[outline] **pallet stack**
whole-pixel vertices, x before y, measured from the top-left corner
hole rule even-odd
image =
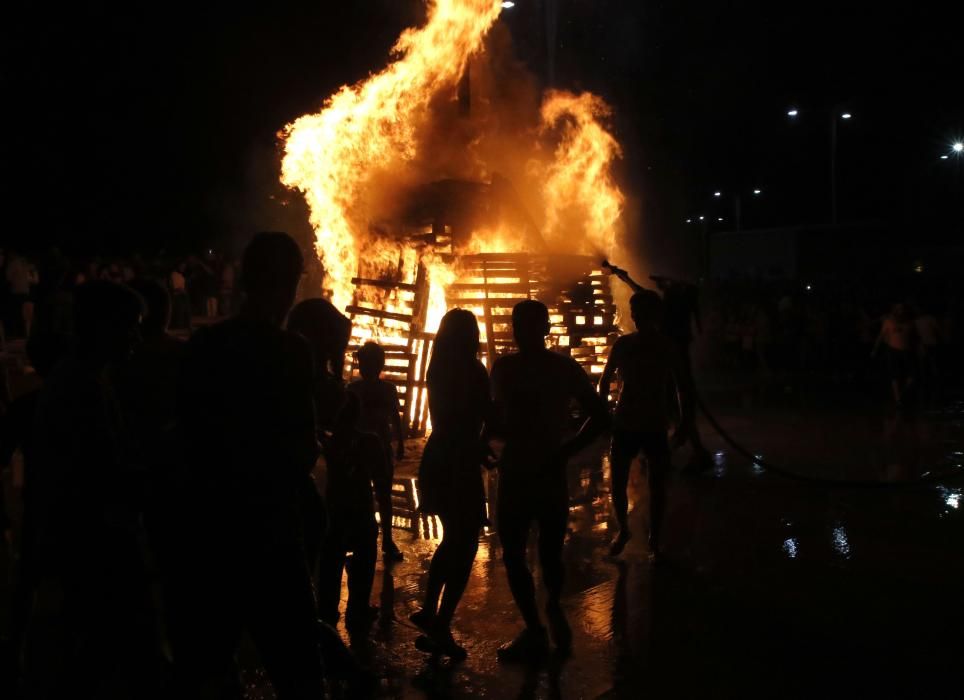
[[[557,351],[572,356],[594,380],[603,370],[611,347],[618,335],[617,314],[610,288],[610,277],[592,257],[517,253],[488,253],[459,256],[454,260],[459,278],[445,290],[449,308],[461,307],[473,311],[479,320],[481,340],[480,354],[487,367],[495,358],[514,350],[511,320],[512,307],[521,300],[537,299],[549,306],[551,326],[549,345]],[[355,278],[356,301],[346,309],[352,320],[354,330],[346,369],[352,378],[358,375],[353,353],[366,341],[372,339],[381,343],[386,351],[386,370],[382,377],[398,386],[410,436],[423,435],[429,427],[426,385],[426,375],[435,334],[424,330],[429,289],[425,272],[420,266],[414,283]]]

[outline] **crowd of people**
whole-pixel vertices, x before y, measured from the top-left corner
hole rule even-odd
[[[817,378],[832,383],[870,389],[911,379],[921,387],[919,394],[933,396],[940,383],[940,377],[957,371],[955,359],[964,348],[964,311],[957,286],[946,281],[925,283],[922,279],[899,284],[893,280],[859,284],[846,280],[810,284],[757,280],[732,280],[713,284],[702,292],[702,326],[698,357],[700,369],[720,374],[732,373],[756,375],[762,383],[776,384],[780,390],[795,390]],[[889,396],[904,405],[904,397],[890,391]]]
[[[56,697],[94,697],[107,677],[122,680],[136,697],[242,696],[235,656],[243,631],[250,636],[279,698],[322,698],[331,684],[363,684],[366,676],[336,631],[343,576],[349,579],[345,626],[351,637],[366,637],[378,611],[370,605],[380,535],[386,566],[404,557],[392,539],[391,491],[394,463],[406,453],[397,389],[381,377],[386,353],[374,342],[357,350],[360,378],[346,385],[342,376],[352,323],[324,298],[295,302],[304,267],[301,250],[285,233],[262,233],[254,237],[242,257],[236,286],[229,262],[218,268],[230,301],[221,305],[213,283],[201,294],[201,310],[230,316],[195,330],[186,341],[168,332],[181,294],[190,298],[190,265],[151,271],[113,263],[50,288],[68,294],[69,327],[22,314],[30,330],[25,350],[42,385],[6,404],[0,434],[0,466],[6,467],[19,449],[24,463],[19,524],[0,510],[0,529],[19,550],[7,668],[19,669],[36,596],[44,586],[58,589],[64,662],[56,671]],[[498,651],[501,662],[530,662],[571,649],[572,635],[561,602],[564,583],[563,553],[569,510],[566,463],[611,429],[612,498],[618,528],[608,553],[619,557],[631,536],[626,492],[632,460],[644,454],[650,486],[649,552],[658,561],[665,485],[672,445],[692,444],[696,469],[709,460],[695,427],[689,346],[699,313],[692,288],[662,281],[663,296],[637,285],[629,306],[636,331],[617,340],[597,388],[574,360],[545,347],[550,328],[548,307],[536,300],[519,302],[511,314],[517,352],[497,358],[489,371],[479,362],[479,322],[469,310],[452,309],[441,320],[427,374],[432,430],[418,468],[421,512],[439,516],[444,534],[432,557],[421,608],[409,618],[422,632],[417,649],[461,661],[467,654],[451,631],[487,519],[481,470],[498,468],[497,529],[505,570],[524,627]],[[752,296],[707,309],[704,332],[726,344],[724,360],[790,372],[817,360],[843,372],[849,343],[870,355],[876,344],[886,351],[894,403],[905,404],[932,345],[954,337],[954,325],[898,305],[877,330],[858,304],[803,295],[766,302]],[[42,282],[21,257],[6,262],[11,304],[23,306]],[[540,613],[526,549],[534,525],[546,604]],[[618,377],[622,385],[613,417],[608,406],[611,382]],[[314,481],[319,456],[324,462],[324,485]],[[572,431],[572,402],[585,420]],[[214,265],[198,262],[213,280]]]
[[[36,322],[46,330],[68,333],[71,316],[69,307],[73,290],[88,280],[104,280],[125,284],[135,279],[151,278],[162,281],[172,298],[172,314],[171,327],[178,330],[190,328],[192,317],[214,318],[229,315],[236,310],[241,295],[237,284],[238,266],[236,259],[209,248],[205,253],[176,258],[163,253],[149,258],[137,254],[127,257],[70,259],[56,249],[51,249],[31,258],[16,251],[0,249],[0,328],[7,339],[27,338]]]

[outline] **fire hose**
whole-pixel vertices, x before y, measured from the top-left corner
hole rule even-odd
[[[691,383],[690,388],[694,402],[711,426],[729,447],[759,468],[797,482],[811,485],[830,486],[844,488],[898,488],[915,487],[964,476],[964,469],[958,469],[952,472],[925,472],[918,480],[890,481],[879,480],[833,479],[806,475],[773,463],[750,450],[738,441],[723,427],[709,408],[695,387],[695,383]],[[610,271],[636,292],[646,289],[631,278],[626,271],[612,264],[607,260],[602,260],[602,266]],[[651,276],[658,284],[667,283],[685,284],[663,277]]]

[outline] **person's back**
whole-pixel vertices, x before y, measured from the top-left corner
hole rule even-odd
[[[374,434],[378,438],[384,454],[382,473],[372,474],[378,496],[383,535],[383,549],[390,558],[399,561],[404,557],[392,539],[392,487],[394,476],[394,464],[391,443],[393,432],[398,441],[396,454],[399,460],[404,457],[404,437],[398,393],[394,384],[379,378],[385,366],[385,351],[376,343],[367,341],[357,353],[361,379],[351,383],[347,390],[358,398],[360,409],[359,429]]]
[[[572,426],[571,402],[575,397],[585,394],[586,387],[592,388],[586,375],[576,362],[570,358],[543,348],[531,352],[506,355],[496,360],[491,371],[493,392],[505,445],[501,461],[505,478],[543,475],[548,476],[562,476],[560,470],[541,471],[547,459],[559,450]]]
[[[622,385],[615,413],[615,427],[628,430],[667,431],[673,419],[678,417],[676,373],[679,362],[677,350],[672,341],[656,330],[634,332],[621,338],[614,344],[609,360],[619,369]]]
[[[296,242],[284,233],[260,233],[250,242],[243,257],[241,281],[247,296],[239,316],[198,331],[188,343],[179,381],[177,407],[185,444],[187,467],[184,486],[172,504],[184,525],[171,568],[167,611],[179,697],[198,697],[201,688],[224,681],[244,629],[251,635],[279,697],[319,697],[322,683],[316,610],[305,555],[299,509],[301,490],[317,456],[312,390],[312,357],[306,340],[280,328],[295,298],[304,263]]]
[[[562,555],[568,519],[569,501],[566,474],[567,459],[589,444],[609,425],[606,409],[587,376],[575,361],[547,350],[544,343],[550,329],[548,308],[540,302],[528,299],[513,307],[513,333],[520,352],[499,358],[493,365],[491,379],[496,429],[506,440],[499,466],[498,527],[510,588],[527,628],[517,638],[499,649],[499,659],[506,662],[531,661],[547,653],[548,638],[536,606],[533,581],[525,557],[531,524],[537,524],[539,532],[539,555],[547,597],[546,612],[556,646],[563,655],[570,650],[572,634],[560,604],[564,575]],[[589,417],[574,437],[567,436],[571,418],[570,405],[574,400]]]
[[[361,406],[360,429],[377,435],[383,442],[384,446],[390,447],[395,417],[399,412],[398,392],[394,384],[375,376],[356,380],[348,384],[348,390],[358,396]]]
[[[187,457],[202,493],[215,498],[209,505],[230,512],[250,527],[254,521],[277,516],[292,506],[297,485],[310,469],[317,453],[311,393],[311,354],[306,342],[301,337],[260,320],[241,316],[198,330],[187,345],[180,382],[179,411],[186,441]]]

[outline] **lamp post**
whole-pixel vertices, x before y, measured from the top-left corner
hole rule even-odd
[[[832,225],[836,225],[838,220],[837,168],[838,152],[838,125],[840,120],[848,121],[853,118],[853,114],[838,105],[831,110],[830,116],[831,120],[830,139],[830,215]],[[799,115],[799,110],[795,107],[791,107],[786,113],[791,120],[795,120]]]

